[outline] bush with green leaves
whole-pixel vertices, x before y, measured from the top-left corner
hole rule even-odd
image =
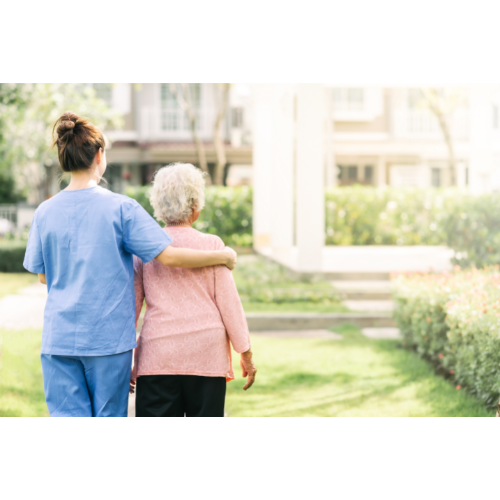
[[[218,235],[229,246],[251,247],[253,242],[252,233],[252,189],[245,186],[233,188],[216,186],[210,186],[205,189],[206,202],[198,220],[194,223],[194,227],[203,232]],[[153,216],[153,211],[149,199],[149,186],[142,187],[129,187],[125,193],[130,197],[135,199]]]
[[[394,298],[396,305],[394,316],[403,336],[403,343],[408,347],[416,349],[418,353],[432,361],[448,376],[453,378],[458,388],[466,388],[490,406],[496,405],[500,396],[500,273],[497,265],[480,271],[475,269],[464,271],[459,270],[458,266],[454,273],[434,274],[413,274],[401,275],[394,280]]]
[[[26,250],[26,241],[18,240],[4,240],[0,242],[0,272],[10,272],[15,273],[26,272],[23,266],[23,263]]]
[[[445,245],[455,250],[455,263],[459,263],[462,267],[469,266],[481,267],[500,263],[500,196],[494,193],[476,196],[459,189],[376,188],[361,186],[331,188],[326,191],[326,243],[330,245]]]

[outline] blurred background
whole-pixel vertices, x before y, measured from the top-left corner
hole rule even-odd
[[[467,362],[457,355],[457,346],[445,343],[451,327],[445,316],[451,290],[425,302],[437,284],[412,286],[410,273],[430,273],[448,277],[464,270],[489,268],[500,263],[500,85],[444,86],[380,86],[317,84],[173,83],[83,83],[79,84],[0,84],[0,298],[0,325],[4,341],[1,360],[4,375],[0,380],[0,415],[46,415],[37,356],[46,293],[21,266],[35,208],[67,185],[69,179],[61,175],[55,151],[50,147],[52,123],[67,109],[88,117],[103,130],[109,141],[104,188],[135,198],[152,214],[147,193],[157,169],[171,162],[190,162],[207,172],[207,204],[195,228],[218,235],[240,253],[240,263],[234,274],[253,336],[260,379],[249,394],[240,394],[240,380],[229,384],[228,415],[391,415],[395,416],[490,415],[500,390],[496,371],[476,386],[470,367],[490,348],[478,347],[477,356]],[[498,332],[498,318],[492,316],[490,323],[478,325],[478,331]],[[390,279],[397,274],[408,277],[409,283]],[[430,322],[438,307],[444,316]]]

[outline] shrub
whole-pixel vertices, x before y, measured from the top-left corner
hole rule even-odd
[[[0,242],[0,272],[26,272],[23,266],[23,262],[26,250],[26,241],[13,241],[4,241]]]
[[[252,189],[245,186],[234,188],[215,186],[206,187],[205,195],[206,199],[205,207],[201,212],[199,220],[195,222],[194,227],[203,232],[218,235],[228,245],[248,247],[252,246]],[[153,210],[149,201],[149,186],[143,187],[133,187],[127,189],[126,194],[130,197],[135,199],[153,216]]]
[[[500,198],[496,193],[477,196],[455,188],[440,189],[382,188],[377,189],[362,186],[331,188],[326,193],[326,243],[332,245],[446,245],[455,251],[455,263],[459,263],[462,267],[469,266],[481,267],[500,263]]]
[[[402,275],[394,280],[394,298],[396,305],[394,316],[402,332],[404,345],[415,349],[423,356],[431,360],[460,386],[467,388],[490,406],[496,404],[500,396],[500,274],[497,266],[483,270],[457,271],[452,273],[436,274],[420,274]]]

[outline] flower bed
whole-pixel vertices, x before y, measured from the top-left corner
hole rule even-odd
[[[477,270],[461,271],[457,265],[453,273],[433,274],[412,274],[400,275],[394,279],[394,298],[396,305],[394,316],[402,333],[404,346],[416,349],[419,354],[435,363],[442,372],[454,380],[457,389],[466,388],[491,407],[497,403],[500,395],[500,274],[498,266],[488,268],[481,271]]]

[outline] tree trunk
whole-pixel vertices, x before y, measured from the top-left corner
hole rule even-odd
[[[223,185],[224,169],[226,165],[226,159],[224,143],[220,131],[220,126],[226,114],[229,91],[229,84],[225,82],[222,86],[222,96],[214,125],[213,138],[214,147],[217,159],[214,171],[214,185]],[[217,87],[215,87],[215,92],[218,93]]]
[[[424,91],[424,92],[429,108],[436,117],[438,121],[441,130],[448,150],[449,164],[450,185],[452,186],[456,185],[456,163],[453,144],[451,136],[448,118],[441,108],[438,102],[439,98],[438,90],[434,89],[430,89],[430,91]]]
[[[204,146],[198,136],[196,129],[196,116],[193,109],[190,95],[189,84],[184,83],[182,84],[184,96],[180,96],[176,84],[170,84],[170,91],[174,94],[179,105],[186,113],[188,119],[193,140],[197,154],[199,168],[204,172],[208,174],[206,177],[206,184],[211,185],[211,179],[208,168]]]

